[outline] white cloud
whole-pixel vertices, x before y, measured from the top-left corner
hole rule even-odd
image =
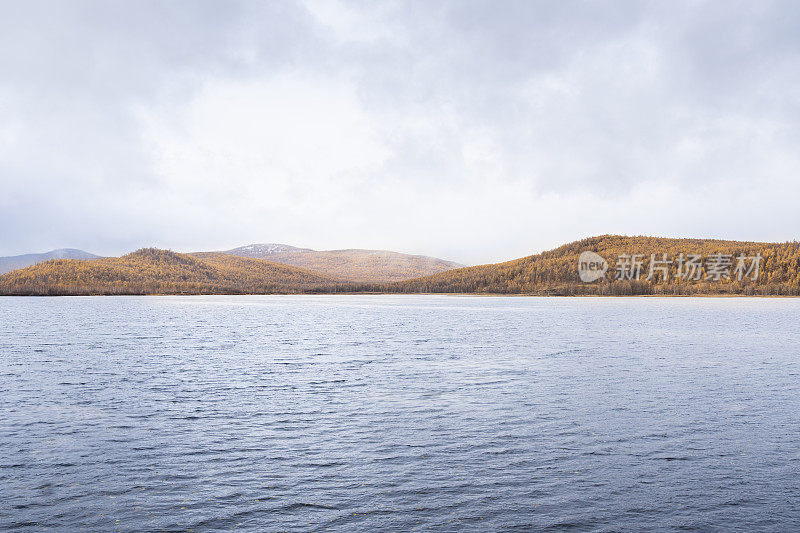
[[[221,248],[258,241],[279,241],[318,248],[380,247],[480,262],[512,258],[585,236],[610,232],[778,240],[794,238],[800,217],[791,202],[799,194],[800,76],[793,67],[800,58],[799,9],[794,3],[763,2],[757,10],[746,4],[705,2],[646,4],[440,2],[420,3],[282,2],[263,4],[233,3],[62,4],[45,13],[34,4],[18,3],[0,25],[0,245],[0,255],[72,245],[111,255],[149,244],[184,250]]]
[[[334,184],[350,188],[381,164],[387,155],[387,150],[378,142],[371,117],[360,107],[353,88],[346,83],[325,79],[294,76],[281,76],[270,80],[212,80],[204,84],[192,99],[178,106],[142,108],[139,112],[145,138],[152,147],[160,189],[188,192],[192,189],[202,191],[219,185],[236,191],[247,190],[255,201],[288,206],[305,202],[307,195],[327,194]],[[326,192],[316,193],[314,187]]]

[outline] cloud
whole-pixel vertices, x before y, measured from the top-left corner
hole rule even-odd
[[[378,247],[443,256],[474,263],[513,258],[584,236],[609,232],[777,240],[792,239],[800,217],[791,202],[798,194],[800,103],[799,36],[800,9],[792,2],[681,2],[668,4],[640,2],[400,2],[139,2],[131,4],[76,2],[10,3],[0,26],[0,254],[74,246],[109,255],[150,244],[182,250],[223,248],[255,241],[281,241],[311,247]]]

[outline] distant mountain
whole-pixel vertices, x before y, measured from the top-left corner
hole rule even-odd
[[[260,294],[335,291],[340,287],[344,290],[349,286],[323,274],[283,264],[217,253],[205,253],[189,255],[151,248],[137,251],[120,257],[90,260],[56,259],[10,272],[0,277],[0,294],[11,295],[150,294]]]
[[[270,243],[264,244],[253,244],[236,248],[223,252],[232,255],[254,258],[264,259],[273,254],[308,252],[313,252],[314,250],[306,248],[299,248],[283,244]]]
[[[253,245],[226,252],[206,252],[183,254],[150,248],[116,258],[99,258],[91,260],[53,259],[0,275],[0,295],[162,294],[262,294],[358,292],[411,293],[462,293],[553,295],[800,295],[800,242],[770,243],[604,235],[576,241],[546,252],[501,263],[453,269],[453,263],[426,257],[371,250],[338,250],[322,252],[279,245]],[[451,268],[428,276],[400,281],[382,281],[393,276],[406,276],[424,268]],[[695,277],[678,276],[678,268],[686,272],[686,261],[698,256]],[[633,260],[638,261],[642,271],[635,277],[618,276]],[[590,282],[582,281],[579,263],[594,265],[590,272],[599,275]],[[648,267],[655,259],[663,270],[648,281]],[[737,272],[740,257],[747,262],[748,273]],[[758,276],[752,276],[749,268],[759,256]],[[714,277],[715,272],[719,275],[722,258],[726,260],[725,275]],[[283,263],[289,261],[315,266],[311,269]]]
[[[385,290],[395,292],[519,294],[561,295],[646,295],[651,294],[680,295],[703,294],[800,295],[800,242],[772,243],[745,242],[707,239],[685,239],[605,235],[585,239],[564,245],[553,250],[507,262],[457,269],[417,279],[391,284]],[[590,283],[583,282],[579,277],[579,256],[586,251],[594,252],[607,262],[608,271],[602,278]],[[740,279],[735,270],[740,255],[747,257],[761,256],[758,279],[752,281],[747,274]],[[686,260],[690,255],[699,255],[701,259],[697,279],[678,279],[677,272],[681,253]],[[640,279],[618,278],[616,269],[620,264],[620,259],[630,261],[635,254],[642,262]],[[713,254],[724,254],[730,262],[727,267],[728,276],[716,280],[708,275]],[[646,280],[652,253],[659,260],[672,261],[666,265],[667,279],[658,271],[652,281]],[[753,263],[748,260],[745,266],[750,267]]]
[[[14,256],[0,257],[0,275],[15,270],[53,259],[81,259],[86,260],[100,258],[98,256],[82,250],[66,248],[37,254],[29,254]]]
[[[282,244],[252,244],[223,252],[230,255],[261,259],[308,269],[345,280],[378,283],[407,280],[459,268],[465,266],[458,263],[431,257],[380,250],[352,249],[320,251],[306,248],[298,248]]]

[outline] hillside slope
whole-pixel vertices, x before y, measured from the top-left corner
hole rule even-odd
[[[579,295],[674,294],[745,294],[800,295],[800,242],[764,243],[693,239],[679,239],[648,237],[630,237],[607,235],[577,241],[543,253],[501,263],[464,268],[390,285],[387,290],[398,292],[529,294]],[[578,259],[582,251],[595,251],[608,262],[609,269],[604,278],[592,283],[583,283],[578,276]],[[640,279],[616,279],[620,254],[642,254],[642,263]],[[677,279],[677,272],[680,254],[687,258],[691,254],[702,255],[702,264],[698,279]],[[741,254],[751,257],[761,254],[758,279],[754,281],[746,274],[739,280],[736,272],[737,258]],[[717,253],[730,255],[729,279],[709,277],[710,256]],[[657,260],[663,260],[665,254],[672,263],[667,266],[667,280],[657,270],[653,280],[647,281],[651,254],[655,254]]]
[[[26,254],[14,256],[0,257],[0,275],[4,274],[11,271],[23,268],[46,261],[53,259],[81,259],[86,260],[99,258],[99,256],[77,249],[65,248],[67,249],[58,249],[43,253]]]
[[[370,282],[354,283],[314,271],[280,263],[213,252],[184,254],[155,249],[144,249],[121,257],[90,260],[59,259],[49,261],[0,275],[0,295],[181,294],[246,294],[344,292],[459,293],[567,295],[711,294],[800,295],[800,242],[764,243],[713,240],[607,236],[600,236],[573,242],[550,251],[502,263],[456,269],[416,279],[390,283]],[[608,271],[594,282],[586,283],[579,278],[578,265],[581,252],[598,253],[607,263]],[[652,280],[647,280],[651,259],[668,260]],[[621,268],[632,255],[639,259],[639,275],[633,277],[630,268]],[[753,267],[753,257],[759,257],[757,277],[750,270],[737,272],[739,255],[743,265]],[[694,277],[687,275],[686,259],[698,255]],[[722,276],[718,269],[720,256],[728,261]],[[678,277],[679,266],[685,276]]]
[[[121,257],[96,259],[91,261],[65,259],[48,261],[0,276],[0,295],[68,295],[111,294],[255,294],[332,291],[343,285],[334,279],[319,273],[281,264],[214,253],[199,254],[199,257],[151,248],[143,249]]]
[[[337,278],[345,280],[378,283],[407,280],[430,275],[462,267],[459,263],[431,257],[405,254],[391,251],[355,249],[321,251],[278,244],[254,244],[222,252],[231,255],[262,259],[312,270]]]

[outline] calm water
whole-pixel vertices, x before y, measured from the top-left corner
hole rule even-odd
[[[394,296],[184,297],[0,298],[0,530],[180,530],[327,531],[501,530],[608,531],[651,529],[748,530],[797,530],[800,526],[800,299],[569,299]]]

